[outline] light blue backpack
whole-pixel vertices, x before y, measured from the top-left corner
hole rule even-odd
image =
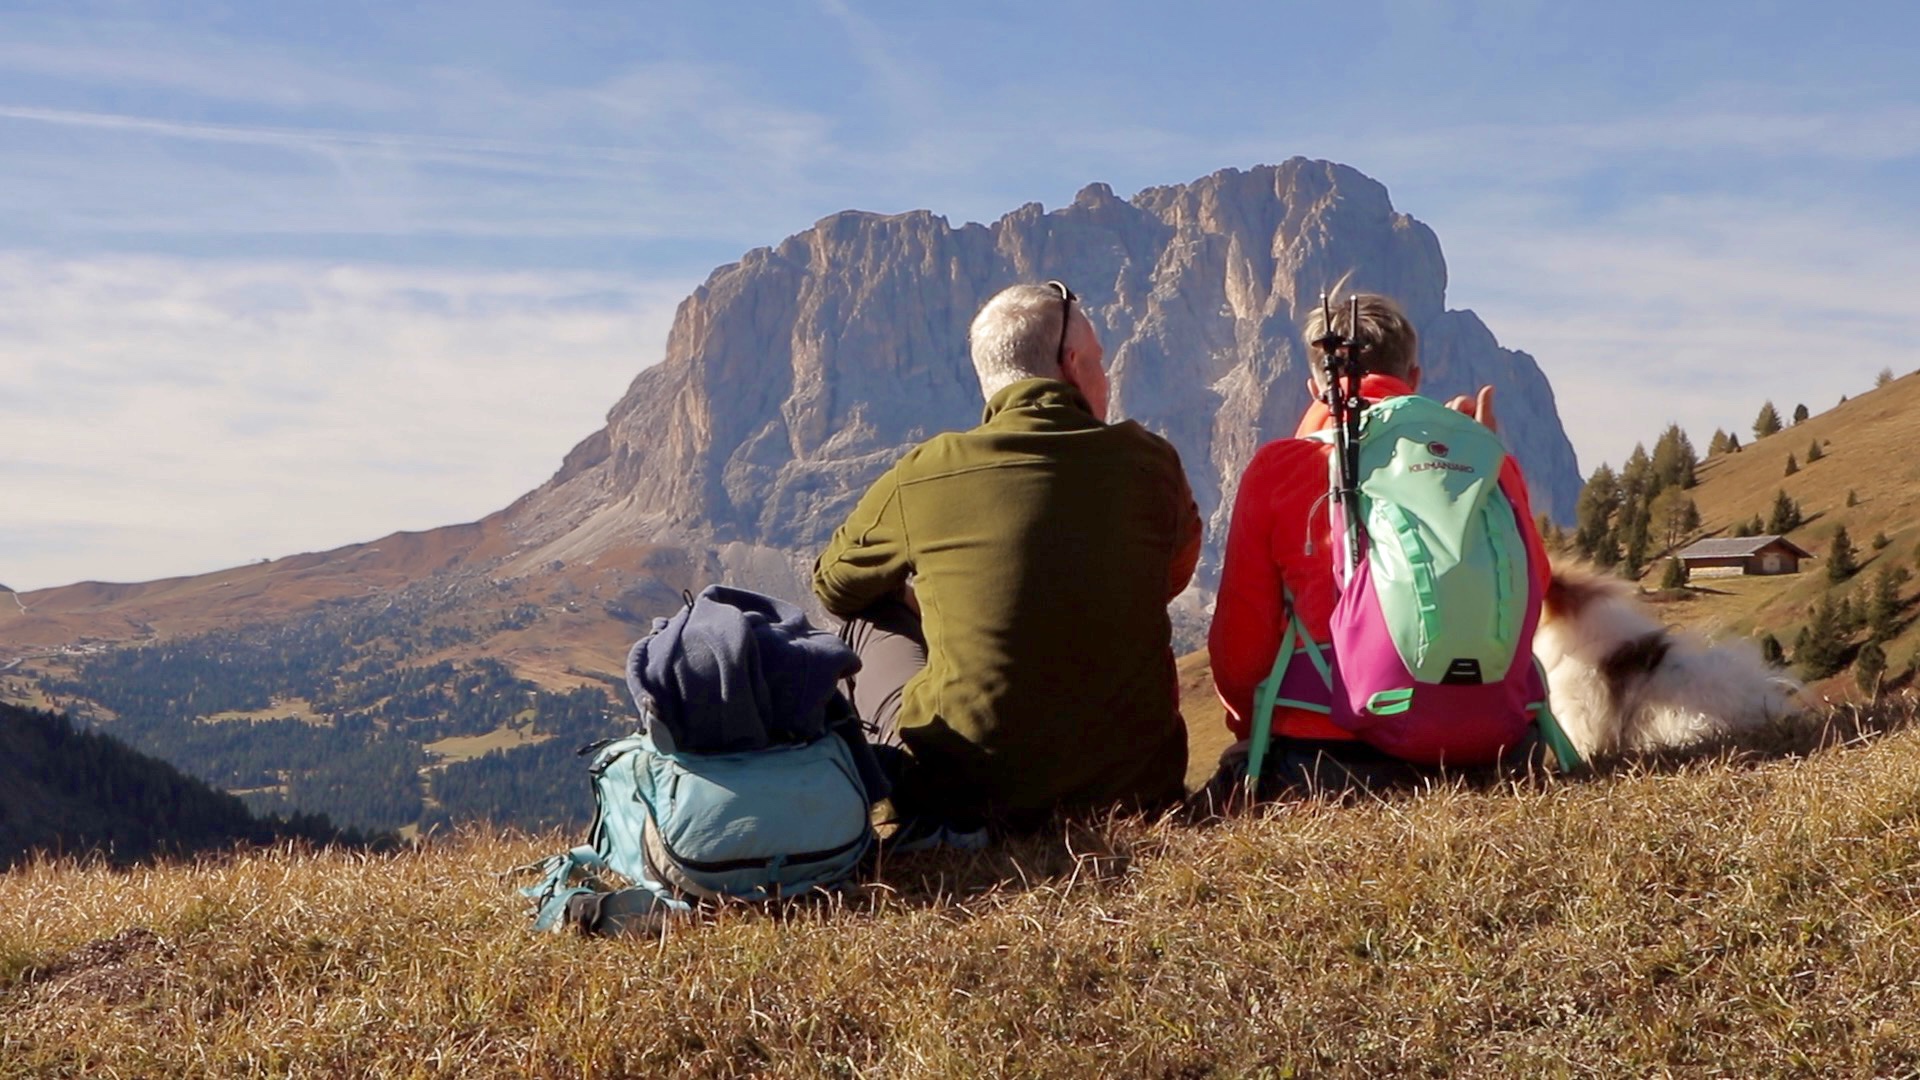
[[[590,769],[597,807],[587,844],[547,860],[542,882],[521,891],[539,904],[534,929],[554,928],[573,896],[610,887],[602,875],[609,870],[649,893],[658,906],[686,911],[693,902],[731,898],[763,901],[836,884],[852,876],[874,841],[867,790],[845,739],[831,733],[811,743],[738,753],[704,754],[662,752],[644,732],[614,741],[598,749]]]
[[[836,637],[814,630],[791,604],[716,586],[634,646],[628,665],[629,680],[647,723],[641,733],[589,747],[596,813],[585,845],[544,861],[542,881],[520,891],[536,903],[535,930],[558,928],[576,897],[614,891],[623,914],[688,910],[696,903],[726,899],[758,901],[786,897],[842,883],[856,871],[876,840],[869,814],[885,783],[860,733],[857,717],[830,680],[813,676],[857,663]],[[607,878],[609,871],[631,884],[623,890]],[[786,684],[775,685],[784,664]]]

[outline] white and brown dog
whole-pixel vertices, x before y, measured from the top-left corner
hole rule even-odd
[[[1759,730],[1801,709],[1801,684],[1766,663],[1755,645],[1745,640],[1711,644],[1696,634],[1663,626],[1634,596],[1630,584],[1581,565],[1555,565],[1533,651],[1546,673],[1551,709],[1582,757],[1680,747]]]

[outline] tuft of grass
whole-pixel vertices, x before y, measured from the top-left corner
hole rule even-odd
[[[736,906],[632,940],[530,935],[506,870],[566,845],[572,837],[459,832],[410,851],[371,853],[286,847],[131,870],[43,859],[0,877],[0,1076],[1225,1076],[1910,1074],[1920,1069],[1920,1028],[1909,1021],[1920,972],[1920,737],[1907,704],[1839,713],[1759,747],[1720,747],[1691,757],[1608,762],[1583,779],[1434,784],[1420,790],[1344,801],[1308,799],[1209,820],[1119,818],[1067,824],[981,852],[914,855],[881,866],[876,883],[823,901],[772,909]]]

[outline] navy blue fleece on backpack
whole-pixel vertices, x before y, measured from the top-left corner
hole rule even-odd
[[[676,752],[729,753],[763,749],[774,745],[811,742],[826,732],[825,704],[844,675],[859,668],[858,656],[837,635],[811,626],[798,606],[746,590],[712,585],[670,619],[655,619],[653,633],[633,645],[626,664],[627,683],[636,703],[649,714],[649,728],[658,736],[663,728]]]

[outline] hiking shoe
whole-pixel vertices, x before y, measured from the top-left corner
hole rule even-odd
[[[965,829],[932,819],[922,817],[910,819],[901,825],[885,842],[885,851],[889,854],[908,854],[943,849],[970,851],[985,849],[991,838],[984,826]]]

